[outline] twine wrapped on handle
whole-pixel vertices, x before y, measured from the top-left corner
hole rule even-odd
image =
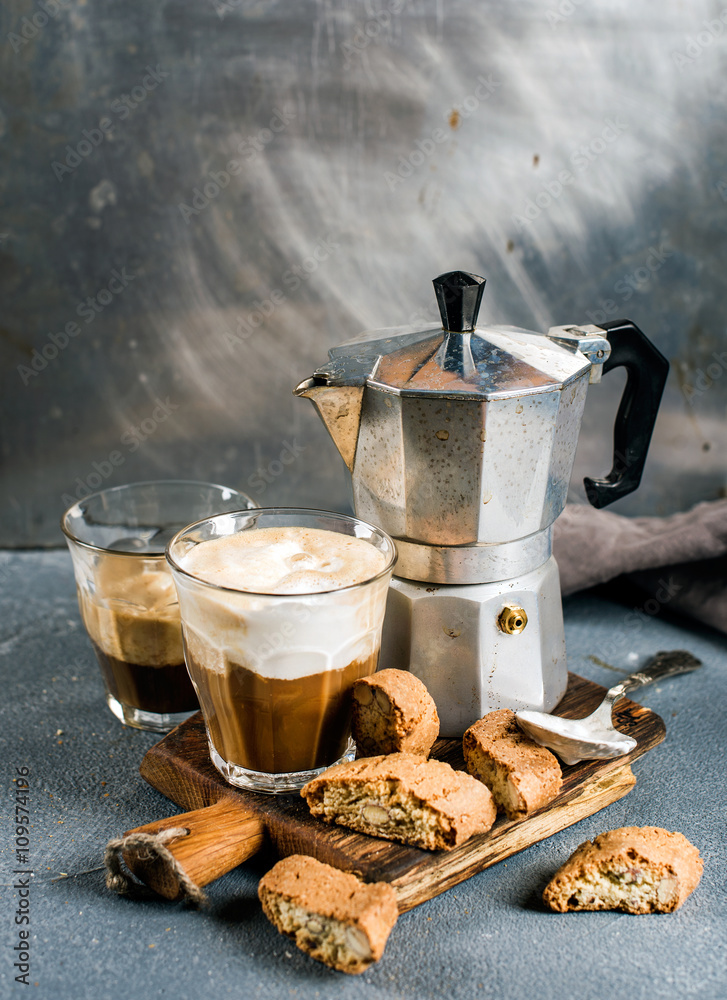
[[[207,899],[202,888],[245,861],[262,847],[266,837],[264,821],[237,796],[228,792],[210,805],[129,830],[121,837],[110,840],[106,849],[107,886],[114,892],[128,894],[135,888],[140,888],[122,868],[122,860],[133,876],[160,896],[174,902],[186,899],[198,906],[206,905]]]
[[[122,854],[131,854],[150,876],[148,882],[154,889],[158,886],[172,887],[178,891],[173,898],[187,900],[197,906],[205,906],[209,903],[206,894],[187,874],[174,856],[165,845],[176,838],[189,836],[190,830],[185,827],[172,827],[155,834],[132,832],[122,837],[111,839],[106,846],[104,863],[107,870],[106,884],[109,889],[120,894],[128,894],[141,885],[122,870]],[[168,892],[162,892],[168,898],[172,898]]]

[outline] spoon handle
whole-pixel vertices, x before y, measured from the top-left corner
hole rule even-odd
[[[659,651],[648,664],[641,670],[627,677],[608,691],[608,698],[612,703],[627,692],[632,690],[672,676],[693,671],[702,665],[701,661],[685,650]]]

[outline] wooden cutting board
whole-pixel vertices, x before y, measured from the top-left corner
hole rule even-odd
[[[189,832],[167,843],[161,851],[124,850],[124,858],[133,872],[154,889],[172,900],[185,895],[177,873],[171,870],[166,850],[196,885],[203,886],[236,866],[267,843],[276,856],[304,853],[369,881],[388,881],[396,889],[401,913],[435,896],[484,869],[602,809],[627,794],[635,784],[630,762],[660,743],[666,734],[662,718],[639,704],[623,698],[613,715],[617,728],[637,739],[637,747],[628,755],[614,760],[590,761],[564,767],[562,792],[550,805],[520,822],[500,817],[488,833],[473,837],[453,851],[426,851],[355,833],[312,817],[300,795],[271,796],[234,789],[226,783],[210,761],[204,726],[200,712],[184,722],[148,751],[139,770],[146,781],[188,812],[127,832],[156,834],[174,827]],[[582,717],[594,709],[606,693],[604,688],[570,673],[568,689],[556,713],[571,718]],[[436,742],[432,756],[464,770],[461,740],[441,739]]]

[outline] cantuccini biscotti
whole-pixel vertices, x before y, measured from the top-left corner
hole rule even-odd
[[[336,765],[306,784],[301,791],[313,815],[363,833],[428,849],[453,849],[474,834],[488,831],[496,818],[496,807],[486,786],[462,771],[456,771],[447,763],[407,753],[397,753],[367,758]]]
[[[280,932],[293,939],[297,947],[315,959],[337,970],[352,974],[361,973],[382,956],[387,939],[398,917],[396,893],[388,883],[363,883],[353,876],[307,856],[292,855],[278,862],[259,882],[258,894],[265,914]]]
[[[612,830],[580,845],[549,882],[543,893],[543,900],[551,909],[561,912],[580,910],[621,910],[636,914],[673,911],[682,905],[701,880],[703,865],[698,850],[680,833],[654,827],[626,827]]]
[[[366,757],[397,752],[407,752],[427,756],[439,733],[439,719],[434,701],[423,682],[408,671],[393,669],[386,669],[355,681],[352,692],[352,733],[360,756]]]
[[[514,713],[509,708],[489,713],[470,727],[463,736],[463,752],[467,771],[485,784],[491,791],[496,804],[511,819],[521,819],[550,802],[560,791],[562,780],[561,768],[555,755],[546,748],[538,745],[520,730]]]

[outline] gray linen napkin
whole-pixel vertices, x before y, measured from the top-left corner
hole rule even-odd
[[[727,632],[727,499],[700,503],[688,511],[663,518],[653,517],[631,518],[585,505],[568,505],[554,526],[554,551],[560,570],[562,593],[567,595],[626,574],[639,586],[653,595],[656,601]]]

